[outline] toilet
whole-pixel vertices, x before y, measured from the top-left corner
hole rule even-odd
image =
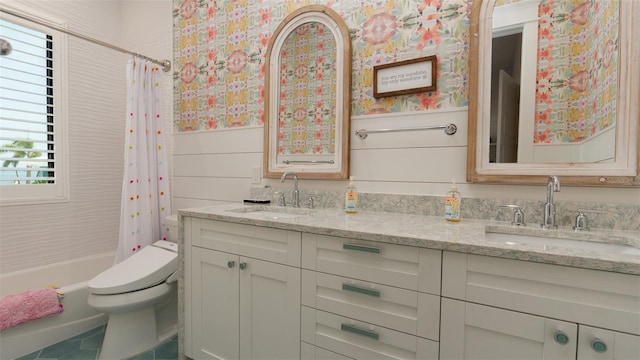
[[[88,304],[98,310],[108,315],[108,322],[99,359],[120,359],[143,352],[176,335],[177,331],[177,291],[178,245],[170,241],[160,240],[142,249],[137,253],[101,273],[88,282]],[[169,240],[177,241],[177,216],[173,215],[165,219],[169,228]]]

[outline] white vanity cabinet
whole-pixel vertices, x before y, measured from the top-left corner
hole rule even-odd
[[[300,256],[301,236],[299,232],[288,231],[195,218],[184,218],[185,254],[185,354],[194,359],[300,359]]]
[[[441,359],[615,359],[640,359],[640,276],[607,272],[449,252],[443,254],[441,349],[440,355]]]
[[[635,275],[429,249],[406,245],[293,231],[200,218],[183,216],[184,262],[184,355],[194,359],[302,359],[306,360],[391,359],[499,359],[640,360],[640,275]]]
[[[302,291],[301,330],[302,348],[313,349],[312,354],[325,351],[347,358],[360,359],[437,359],[440,315],[440,296],[441,252],[422,248],[303,233],[302,266]]]

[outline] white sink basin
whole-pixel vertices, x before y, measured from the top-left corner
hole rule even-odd
[[[524,235],[486,231],[485,238],[490,241],[500,242],[509,245],[518,245],[516,244],[538,246],[543,250],[547,250],[550,248],[558,248],[584,250],[620,254],[640,255],[640,249],[630,245],[622,244],[570,239],[548,237],[531,235]]]
[[[292,208],[284,207],[262,206],[246,206],[228,210],[227,211],[238,213],[241,213],[254,218],[270,219],[274,220],[283,219],[291,219],[311,214],[314,212],[309,209]]]

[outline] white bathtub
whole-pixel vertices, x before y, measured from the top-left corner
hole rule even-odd
[[[113,265],[114,253],[106,253],[79,259],[0,275],[0,296],[17,294],[27,290],[43,288],[51,284],[58,286],[65,295],[62,301],[64,312],[0,331],[0,359],[13,359],[66,339],[106,323],[108,318],[87,305],[87,299],[88,293],[86,287],[87,281]]]

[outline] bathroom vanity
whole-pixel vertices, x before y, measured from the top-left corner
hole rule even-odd
[[[522,231],[539,237],[539,229],[515,229],[503,223],[468,220],[453,225],[438,217],[389,213],[365,212],[350,215],[338,210],[311,210],[231,204],[180,211],[181,227],[180,330],[181,354],[194,359],[268,358],[289,359],[450,359],[483,358],[640,359],[640,237],[637,233],[621,232],[576,234],[562,229],[543,233],[557,238],[542,245],[518,240]],[[569,242],[605,239],[604,250]],[[487,233],[503,231],[504,238]]]

